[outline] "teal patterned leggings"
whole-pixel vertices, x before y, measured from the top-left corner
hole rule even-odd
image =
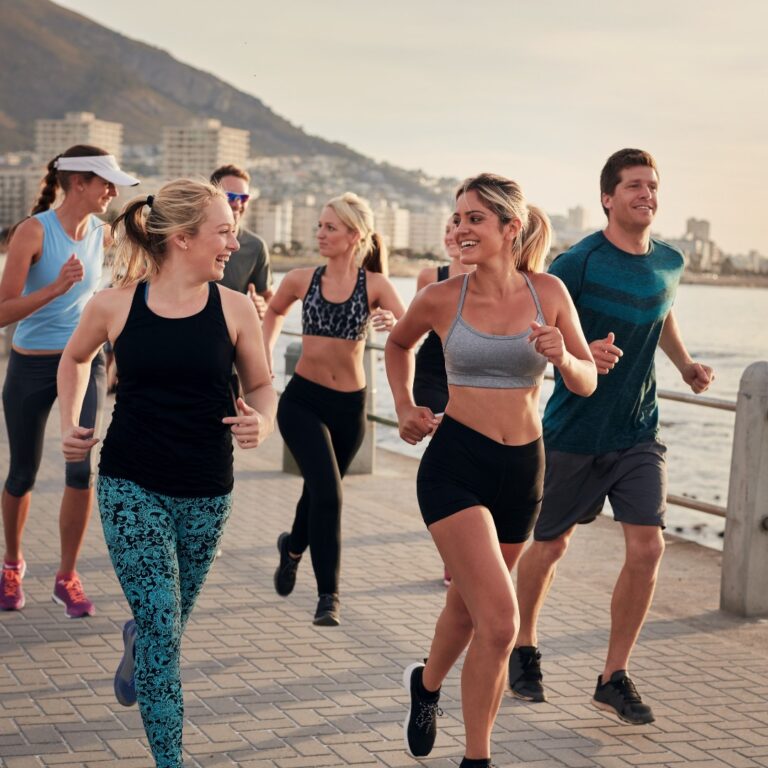
[[[130,481],[100,476],[97,485],[98,500],[105,538],[113,565],[136,622],[135,660],[135,680],[138,703],[149,744],[158,768],[180,768],[182,764],[183,703],[180,670],[181,638],[188,619],[215,556],[224,526],[231,510],[231,495],[197,498],[177,498],[151,492]]]

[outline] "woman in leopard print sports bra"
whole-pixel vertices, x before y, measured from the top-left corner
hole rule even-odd
[[[328,263],[320,267],[291,270],[284,278],[271,301],[264,320],[263,331],[270,357],[288,309],[297,301],[302,301],[302,351],[294,374],[281,397],[278,410],[278,426],[301,471],[305,483],[297,505],[291,531],[281,533],[277,541],[280,560],[274,578],[275,590],[283,597],[293,592],[298,565],[304,551],[309,547],[318,590],[318,604],[313,623],[323,626],[339,625],[340,522],[342,495],[341,481],[364,438],[366,394],[363,355],[369,320],[376,331],[389,331],[405,309],[393,285],[383,273],[387,255],[381,238],[373,229],[373,215],[368,203],[350,191],[329,201],[321,213],[317,230],[318,250]]]

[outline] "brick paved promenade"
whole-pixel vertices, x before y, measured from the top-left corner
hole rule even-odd
[[[190,623],[183,650],[187,765],[299,768],[305,766],[417,766],[403,751],[401,726],[407,701],[400,683],[402,667],[425,655],[444,594],[439,560],[418,515],[414,493],[415,461],[381,451],[377,475],[348,477],[343,524],[342,627],[319,629],[310,624],[315,605],[309,561],[301,565],[296,593],[284,600],[272,591],[276,535],[288,525],[300,480],[280,472],[281,439],[277,435],[258,451],[238,452],[235,508],[218,559]],[[604,519],[577,534],[542,617],[541,638],[550,703],[531,706],[505,696],[493,738],[496,765],[559,768],[669,766],[749,768],[768,765],[768,623],[735,620],[718,613],[719,554],[670,537],[657,599],[633,660],[633,675],[658,722],[641,728],[621,724],[591,707],[590,700],[606,645],[610,588],[623,552],[618,527]],[[138,712],[115,704],[111,679],[121,651],[120,630],[127,610],[107,556],[97,517],[90,527],[79,569],[98,612],[92,619],[68,620],[50,598],[58,551],[57,514],[62,478],[58,447],[58,416],[53,413],[26,536],[26,607],[22,613],[0,613],[0,764],[5,768],[37,768],[41,766],[151,766]],[[462,754],[458,670],[446,680],[435,757],[423,763],[438,768],[457,765]],[[8,461],[4,433],[0,447],[3,474]]]

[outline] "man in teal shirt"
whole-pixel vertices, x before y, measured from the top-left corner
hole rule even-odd
[[[590,398],[580,398],[567,391],[556,371],[554,391],[544,414],[544,437],[547,461],[543,505],[534,532],[534,540],[519,562],[517,587],[522,625],[510,660],[509,677],[513,694],[529,701],[546,701],[538,652],[537,618],[576,525],[593,522],[608,498],[616,521],[622,524],[625,543],[625,561],[613,591],[609,645],[605,666],[597,682],[593,704],[634,725],[653,722],[652,708],[644,704],[627,672],[629,659],[651,603],[664,547],[663,535],[666,492],[665,446],[658,441],[658,410],[654,358],[659,345],[695,393],[704,392],[713,379],[712,369],[693,361],[685,348],[671,307],[684,265],[683,255],[667,243],[651,238],[651,228],[657,208],[658,174],[654,159],[645,151],[625,148],[610,156],[601,173],[601,203],[609,221],[605,229],[585,238],[555,260],[549,271],[563,281],[571,294],[601,377],[596,391]]]

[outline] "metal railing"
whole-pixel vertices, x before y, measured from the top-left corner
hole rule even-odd
[[[657,390],[657,396],[662,399],[715,409],[736,412],[736,402],[707,396],[682,393],[671,390]],[[725,518],[727,511],[726,507],[693,499],[686,496],[668,493],[667,502],[674,505],[687,508],[719,517]],[[398,428],[398,421],[369,412],[366,415],[369,422],[389,427]],[[385,345],[367,340],[365,349],[371,351],[384,351]],[[303,336],[300,332],[283,330],[282,335],[297,337]],[[548,380],[554,380],[554,376],[548,372],[545,376]]]

